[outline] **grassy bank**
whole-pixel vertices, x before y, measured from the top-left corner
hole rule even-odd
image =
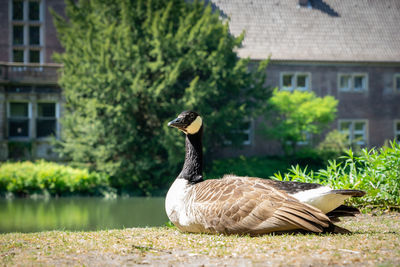
[[[148,264],[158,266],[202,266],[217,266],[221,265],[236,266],[319,266],[331,265],[342,266],[348,265],[355,266],[397,266],[400,261],[400,213],[389,213],[379,216],[361,215],[356,218],[348,219],[339,224],[353,231],[351,235],[316,235],[312,234],[286,235],[267,235],[258,237],[238,236],[226,236],[195,234],[184,234],[172,228],[137,228],[92,232],[72,232],[58,231],[24,234],[15,233],[5,234],[0,234],[0,264],[6,266],[23,265],[80,266],[112,266]]]

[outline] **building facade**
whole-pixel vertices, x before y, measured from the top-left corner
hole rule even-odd
[[[245,31],[245,38],[242,46],[238,51],[239,57],[248,57],[254,61],[270,58],[270,63],[267,69],[267,85],[284,90],[311,90],[320,96],[331,95],[339,100],[337,120],[333,123],[332,128],[348,133],[349,139],[369,147],[380,146],[387,140],[400,139],[400,0],[355,0],[351,1],[335,0],[285,0],[279,1],[267,0],[243,0],[239,1],[213,0],[208,1],[214,9],[219,11],[223,20],[229,18],[231,34],[238,35]],[[57,85],[58,74],[63,68],[52,60],[53,53],[62,51],[51,16],[50,9],[62,14],[65,6],[63,0],[0,0],[0,160],[24,158],[39,158],[56,159],[56,154],[52,151],[51,138],[60,136],[63,101],[62,89]],[[261,118],[253,120],[245,132],[248,137],[242,149],[228,149],[222,152],[223,156],[273,154],[279,152],[279,146],[257,134]]]
[[[349,141],[354,141],[362,146],[375,147],[383,145],[386,141],[395,139],[400,140],[400,42],[400,0],[355,0],[351,1],[333,0],[290,0],[280,1],[248,0],[238,1],[212,0],[211,3],[214,10],[218,10],[223,18],[229,18],[230,31],[235,35],[245,33],[243,44],[238,53],[240,57],[248,57],[254,61],[270,59],[270,63],[267,69],[267,85],[284,90],[314,91],[318,96],[332,95],[339,101],[337,118],[331,128],[348,134]],[[228,148],[221,154],[228,156],[241,154],[249,156],[279,153],[279,145],[266,139],[258,134],[261,118],[255,120],[249,133],[248,139],[242,150]]]
[[[57,155],[52,151],[51,137],[58,137],[60,132],[60,119],[62,112],[62,95],[61,90],[57,84],[57,74],[61,66],[53,62],[52,58],[53,52],[62,52],[50,12],[50,8],[62,13],[64,7],[64,1],[38,0],[20,0],[16,1],[0,0],[0,122],[0,160],[11,159],[22,159],[39,158],[54,159]]]

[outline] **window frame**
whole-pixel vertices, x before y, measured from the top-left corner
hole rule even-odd
[[[288,91],[293,91],[295,87],[294,84],[295,80],[295,76],[294,73],[281,73],[280,78],[280,86],[281,90]],[[292,86],[290,87],[285,87],[284,84],[284,76],[288,76],[289,75],[293,76],[291,78],[291,82]]]
[[[295,77],[296,87],[295,85],[295,90],[304,91],[310,91],[311,89],[311,84],[310,82],[311,78],[311,74],[299,72],[300,73],[296,73]],[[298,82],[298,80],[299,76],[305,76],[306,78],[305,83],[306,81],[306,86],[304,87],[299,87]]]
[[[27,63],[36,64],[43,64],[45,60],[45,37],[44,39],[45,17],[44,0],[9,0],[9,19],[10,23],[9,38],[9,61],[11,62],[27,64]],[[29,20],[29,2],[39,2],[39,20]],[[22,2],[23,8],[23,16],[22,20],[13,20],[13,14],[14,2]],[[23,26],[23,44],[14,44],[14,26]],[[31,44],[29,28],[32,26],[36,26],[39,27],[39,44]],[[39,62],[30,62],[30,51],[32,50],[39,51]],[[14,50],[18,50],[23,51],[23,61],[14,61]]]
[[[32,117],[32,103],[28,101],[20,100],[12,100],[7,102],[7,138],[11,140],[24,140],[32,138],[31,134],[32,124],[31,125]],[[28,128],[27,131],[28,135],[26,136],[10,136],[10,120],[12,120],[13,119],[26,119],[28,124]],[[26,117],[15,117],[11,116],[11,104],[13,103],[26,103],[28,106],[28,116]]]
[[[59,124],[60,110],[60,106],[58,102],[54,101],[38,101],[36,103],[35,122],[36,138],[41,140],[46,139],[48,139],[52,137],[52,135],[45,136],[39,137],[37,136],[38,128],[38,120],[49,120],[51,119],[46,119],[46,117],[39,117],[39,104],[55,104],[55,117],[51,117],[52,121],[54,118],[55,122],[55,132],[54,137],[57,138],[59,137]]]
[[[369,78],[368,73],[357,72],[354,72],[350,73],[338,73],[337,82],[337,88],[339,92],[346,92],[363,93],[368,92],[369,88]],[[349,87],[341,87],[341,78],[344,76],[349,76],[350,78]],[[358,77],[363,77],[362,84],[363,82],[363,88],[359,89],[355,89],[355,79]]]
[[[248,146],[252,144],[253,142],[253,137],[254,121],[255,120],[251,119],[247,122],[249,122],[249,128],[243,130],[242,133],[247,135],[249,137],[241,143],[243,144],[241,145],[246,145]]]
[[[248,138],[248,139],[243,141],[240,145],[249,146],[253,144],[254,134],[254,119],[248,119],[250,120],[246,120],[246,122],[249,122],[249,127],[248,129],[240,130],[235,130],[234,132],[235,134],[239,134],[242,133],[247,134]],[[232,141],[230,140],[224,140],[224,144],[227,145],[232,145]]]
[[[400,93],[400,82],[399,80],[399,84],[397,84],[397,78],[399,78],[400,80],[400,73],[395,73],[393,76],[393,91],[396,93]]]
[[[393,129],[394,127],[394,138],[396,141],[396,142],[400,143],[400,119],[395,119],[394,122],[393,126],[394,125]],[[396,127],[399,125],[399,128]]]
[[[368,131],[369,133],[369,128],[368,119],[339,119],[338,122],[338,128],[339,132],[348,134],[348,141],[349,145],[354,144],[362,146],[368,146],[369,140],[369,136]],[[355,141],[355,135],[360,133],[359,131],[355,130],[355,124],[360,122],[364,124],[364,129],[362,133],[363,137],[364,137],[363,141]],[[342,123],[346,123],[346,122],[350,123],[349,132],[342,130],[341,127]]]
[[[339,74],[338,81],[338,87],[340,91],[348,92],[351,91],[352,85],[352,75],[350,74]],[[342,87],[341,83],[342,77],[348,77],[349,79],[347,83],[347,87]]]
[[[296,90],[301,91],[311,91],[312,89],[312,85],[311,87],[312,81],[311,83],[312,79],[311,72],[298,72],[294,71],[296,72],[281,72],[280,75],[280,90],[285,91],[292,91]],[[290,87],[285,87],[283,81],[284,76],[288,76],[286,75],[292,75],[292,86]],[[299,87],[298,84],[298,77],[300,76],[306,76],[306,87]]]

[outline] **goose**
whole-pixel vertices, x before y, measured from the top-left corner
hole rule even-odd
[[[202,175],[203,163],[202,143],[203,129],[203,121],[200,115],[193,111],[184,111],[175,119],[169,122],[168,126],[176,128],[185,134],[185,160],[181,171],[167,192],[165,203],[166,213],[171,222],[180,230],[184,232],[218,234],[241,234],[258,235],[276,232],[285,232],[302,231],[320,233],[324,232],[339,233],[348,233],[351,232],[334,224],[343,216],[354,216],[360,211],[356,208],[343,205],[344,201],[351,197],[362,197],[366,192],[358,190],[335,190],[327,186],[313,183],[287,182],[268,179],[227,175],[220,179],[214,179],[204,180]]]

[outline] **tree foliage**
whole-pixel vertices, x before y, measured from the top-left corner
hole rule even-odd
[[[229,139],[235,143],[235,131],[247,116],[253,116],[259,112],[270,95],[268,88],[264,86],[266,61],[253,71],[249,71],[249,59],[239,59],[234,51],[240,46],[243,36],[235,37],[229,34],[228,23],[221,20],[217,12],[203,3],[180,0],[163,1],[159,0],[112,0],[82,0],[78,1],[68,0],[66,7],[66,19],[53,12],[58,35],[66,52],[56,55],[56,60],[64,64],[60,83],[65,92],[66,102],[59,151],[64,157],[78,163],[82,163],[94,170],[106,172],[112,177],[112,185],[124,190],[135,190],[148,193],[167,186],[177,174],[183,160],[183,139],[178,132],[167,128],[166,123],[183,110],[195,110],[203,115],[205,123],[205,146],[209,153]]]
[[[307,141],[307,135],[312,134],[318,134],[334,120],[336,115],[338,102],[334,97],[330,96],[320,97],[316,96],[314,92],[302,91],[296,90],[292,92],[286,91],[280,91],[276,89],[268,101],[270,117],[268,128],[266,127],[266,133],[280,142],[286,154],[295,153],[298,142]]]

